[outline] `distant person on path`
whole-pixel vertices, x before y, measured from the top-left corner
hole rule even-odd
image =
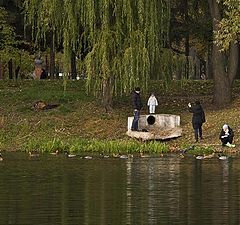
[[[40,76],[40,79],[47,79],[47,75],[48,77],[46,70],[44,69],[42,69],[42,72]]]
[[[140,94],[140,88],[138,87],[136,87],[134,91],[133,91],[131,95],[132,99],[132,104],[134,111],[134,116],[131,129],[133,131],[138,131],[138,123],[140,115],[140,111],[142,108],[142,104]]]
[[[192,120],[192,124],[194,131],[195,138],[195,142],[198,142],[198,136],[201,140],[203,138],[202,135],[202,125],[205,121],[205,114],[203,109],[200,103],[200,101],[195,101],[195,103],[192,107],[191,103],[188,103],[189,110],[192,114],[193,112]]]
[[[36,69],[35,67],[34,73],[33,71],[32,77],[34,80],[45,79],[47,79],[47,72],[43,69],[39,67],[37,67]]]
[[[219,138],[221,141],[223,146],[231,147],[235,147],[235,146],[233,143],[232,145],[234,134],[233,130],[226,124],[224,124],[219,136]]]
[[[155,109],[157,105],[158,107],[158,102],[154,94],[155,93],[152,93],[148,100],[147,106],[148,104],[149,108],[149,112],[150,114],[154,114],[155,113]]]

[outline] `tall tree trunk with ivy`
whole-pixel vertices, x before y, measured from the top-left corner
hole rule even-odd
[[[238,65],[239,51],[239,47],[237,43],[231,42],[229,50],[226,52],[221,51],[220,47],[213,43],[212,56],[213,70],[214,88],[213,101],[216,106],[226,106],[231,102],[232,98],[232,89],[234,78],[235,80]],[[220,11],[220,6],[217,0],[208,0],[211,14],[212,18],[213,27],[213,31],[217,32],[218,28],[218,22],[222,19]]]

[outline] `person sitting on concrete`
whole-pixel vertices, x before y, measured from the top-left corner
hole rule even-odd
[[[132,131],[138,131],[138,123],[140,115],[140,111],[142,107],[142,104],[140,94],[140,89],[138,86],[132,93],[132,104],[134,111],[134,117],[131,128]]]
[[[155,114],[155,109],[157,105],[158,107],[158,102],[154,94],[155,93],[152,93],[148,100],[147,106],[148,104],[149,108],[149,113],[151,114]]]
[[[189,110],[192,114],[193,112],[192,120],[192,124],[194,131],[195,138],[195,142],[198,142],[198,136],[201,140],[203,138],[202,135],[202,125],[205,121],[205,114],[203,109],[199,101],[195,101],[195,105],[194,103],[193,107],[191,103],[188,103]]]
[[[224,124],[219,136],[219,138],[221,141],[223,146],[231,147],[235,147],[235,146],[233,143],[232,145],[234,134],[233,130],[226,124]]]

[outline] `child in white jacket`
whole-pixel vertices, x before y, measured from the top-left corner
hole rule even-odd
[[[155,107],[158,106],[158,102],[154,94],[155,93],[152,93],[148,100],[147,106],[148,104],[149,108],[149,112],[150,114],[154,114],[155,112]]]

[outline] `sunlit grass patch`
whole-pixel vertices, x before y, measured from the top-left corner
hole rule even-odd
[[[131,140],[109,140],[111,141],[103,140],[93,140],[95,139],[90,140],[78,138],[67,140],[61,140],[57,138],[51,139],[45,138],[47,139],[31,139],[26,142],[23,146],[22,150],[27,152],[32,151],[37,151],[43,153],[59,151],[59,152],[80,153],[86,152],[89,153],[104,153],[111,154],[115,153],[120,154],[124,153],[129,154],[139,153],[141,152],[153,154],[160,153],[164,153],[168,152],[168,148],[166,144],[159,142],[153,141],[155,142],[142,143],[137,141]]]

